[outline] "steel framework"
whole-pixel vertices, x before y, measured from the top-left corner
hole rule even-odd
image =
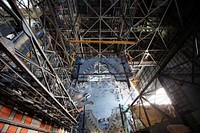
[[[1,100],[8,104],[8,103],[19,110],[27,112],[35,117],[44,119],[59,126],[65,126],[65,128],[70,129],[70,127],[78,124],[77,120],[79,113],[72,99],[73,94],[72,82],[69,74],[70,74],[69,62],[65,61],[69,56],[66,50],[60,54],[59,48],[65,48],[64,46],[60,46],[58,40],[51,40],[55,38],[46,31],[40,21],[39,16],[34,17],[30,7],[28,8],[22,2],[24,1],[0,1],[1,11],[1,24],[6,24],[8,33],[1,32],[0,42],[1,52],[0,56],[1,66],[0,78],[1,88]],[[27,1],[31,3],[32,7],[34,6],[34,1]],[[21,6],[25,6],[26,8],[22,8],[22,14],[20,11]],[[35,25],[31,25],[30,21],[34,21]],[[27,12],[28,16],[22,16]],[[29,23],[25,20],[29,18]]]
[[[82,49],[86,52],[88,47],[93,50],[97,50],[100,55],[104,55],[104,52],[115,50],[113,51],[124,51],[130,60],[130,62],[139,61],[139,65],[143,62],[147,60],[152,61],[152,64],[156,64],[160,60],[155,57],[155,53],[159,54],[163,54],[168,50],[169,46],[168,47],[164,38],[163,40],[163,32],[171,29],[163,24],[163,21],[167,11],[171,4],[171,1],[159,1],[161,2],[153,1],[141,1],[125,0],[121,1],[117,0],[113,1],[106,1],[102,0],[94,2],[84,0],[78,3],[78,13],[77,26],[79,27],[80,39],[81,40],[95,39],[101,41],[135,41],[139,45],[126,45],[126,42],[124,46],[120,45],[116,46],[108,45],[102,47],[100,43],[98,47],[94,47],[89,44],[81,44]],[[141,51],[134,51],[139,50]]]
[[[175,66],[167,70],[162,71],[171,59],[179,49],[187,37],[199,28],[194,25],[198,25],[199,21],[195,15],[199,13],[196,6],[192,4],[194,14],[186,12],[191,8],[183,9],[184,5],[175,0],[93,0],[28,0],[25,4],[23,0],[0,0],[0,14],[1,16],[0,25],[1,34],[0,39],[0,88],[2,96],[1,100],[14,106],[21,110],[30,113],[33,111],[34,116],[53,122],[57,125],[62,126],[76,125],[79,112],[72,99],[79,93],[75,86],[77,79],[72,77],[74,68],[78,69],[77,60],[93,60],[93,58],[108,60],[111,58],[123,58],[130,66],[131,70],[131,74],[137,83],[137,87],[140,93],[125,112],[139,101],[139,106],[146,110],[143,104],[143,100],[148,102],[148,96],[153,94],[158,87],[156,84],[160,74],[167,75],[171,74],[169,70],[174,70]],[[171,117],[153,103],[149,104],[167,117]],[[200,85],[195,82],[195,72],[196,68],[192,67],[192,81],[186,81]],[[198,34],[197,32],[194,48],[198,46]],[[145,114],[149,127],[151,124],[146,111]],[[196,62],[196,55],[192,61],[193,67]],[[178,67],[183,64],[177,64]],[[199,53],[198,48],[195,49]],[[127,77],[126,71],[124,71]]]

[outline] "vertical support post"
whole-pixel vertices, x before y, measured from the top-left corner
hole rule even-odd
[[[85,104],[84,107],[83,116],[82,129],[82,133],[86,133],[85,130]]]
[[[194,33],[194,38],[193,49],[193,53],[192,66],[192,83],[196,82],[195,81],[195,80],[194,77],[195,79],[194,73],[195,75],[195,69],[196,59],[199,54],[199,50],[198,43],[197,33]]]
[[[124,64],[126,63],[122,63],[122,64],[124,71],[127,81],[127,84],[130,91],[130,89],[131,85],[129,79],[128,74],[127,76],[126,70]]]
[[[130,109],[131,111],[133,122],[133,124],[135,128],[134,131],[137,131],[137,128],[134,116],[133,115],[134,113],[132,108]]]
[[[139,114],[138,118],[145,128],[147,127],[144,122],[140,119],[141,114],[140,111],[141,106],[140,105],[140,99],[138,102],[139,106],[138,107]]]
[[[121,104],[119,104],[120,114],[121,115],[122,127],[124,130],[125,132],[125,127],[123,114],[121,106]]]
[[[145,116],[147,120],[149,126],[151,126],[150,120],[149,119],[148,114],[145,107],[144,106],[142,98],[140,98],[142,105],[143,111],[144,109]]]
[[[199,51],[200,49],[198,41],[198,35],[199,34],[195,33],[195,43],[196,53],[198,57],[199,55]]]
[[[101,42],[101,34],[102,20],[102,0],[100,0],[100,7],[99,20],[99,39]],[[101,43],[99,43],[99,55],[100,53],[99,57],[101,57]]]
[[[29,25],[31,28],[31,22],[30,9],[30,0],[28,0],[28,15]]]
[[[194,79],[195,67],[195,47],[196,37],[194,33],[194,42],[192,48],[192,83],[194,83]]]

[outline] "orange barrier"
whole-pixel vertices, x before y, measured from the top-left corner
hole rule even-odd
[[[13,120],[18,122],[22,122],[21,121],[23,117],[23,115],[19,113],[16,113]],[[16,126],[11,126],[13,125],[9,126],[8,130],[6,131],[8,132],[12,132],[13,133],[17,131],[18,127]]]
[[[0,117],[1,117],[12,120],[16,122],[18,122],[28,125],[38,126],[36,127],[43,129],[47,131],[53,131],[58,133],[62,133],[64,131],[61,129],[55,128],[51,125],[47,123],[44,123],[38,120],[34,119],[33,118],[23,114],[19,113],[14,110],[11,109],[4,106],[1,106],[0,104]],[[33,130],[25,128],[15,126],[6,124],[0,123],[0,132],[11,133],[19,132],[22,133],[27,133],[31,131],[33,131]],[[39,132],[37,133],[41,133],[43,132]]]
[[[41,122],[40,127],[42,129],[44,129],[45,124]],[[37,133],[41,133],[43,132],[39,132]]]
[[[12,110],[6,107],[2,107],[0,111],[0,117],[8,118],[10,115],[12,111]],[[0,123],[0,132],[2,130],[5,124]]]
[[[24,124],[30,125],[32,121],[32,118],[27,116],[25,120]],[[28,129],[24,128],[22,128],[20,132],[21,133],[27,133],[28,131]]]

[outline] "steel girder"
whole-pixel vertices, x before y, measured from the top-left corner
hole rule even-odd
[[[156,65],[160,61],[160,57],[167,51],[168,51],[169,45],[167,46],[166,40],[164,38],[164,32],[168,32],[174,29],[167,26],[163,23],[169,8],[173,2],[169,0],[156,1],[150,1],[142,0],[144,1],[132,0],[126,0],[118,1],[120,0],[108,1],[103,0],[95,1],[83,0],[76,3],[78,4],[77,15],[79,16],[77,20],[77,24],[79,28],[80,40],[84,40],[115,41],[132,41],[137,42],[137,45],[109,45],[111,44],[103,45],[96,45],[84,44],[80,43],[83,50],[83,55],[87,57],[88,55],[84,53],[94,53],[98,52],[98,56],[99,55],[105,58],[107,56],[106,52],[111,52],[116,53],[122,50],[126,55],[133,67],[135,67],[135,76],[138,71],[137,67],[141,68],[144,61],[152,61],[151,65]],[[136,67],[133,65],[135,61],[140,63]],[[159,57],[155,56],[157,54],[161,55]]]
[[[56,124],[60,126],[64,126],[68,128],[73,125],[77,125],[78,111],[69,93],[71,86],[71,80],[67,69],[68,67],[64,61],[56,51],[54,45],[52,45],[51,41],[46,38],[52,38],[49,34],[46,35],[44,30],[37,30],[42,27],[33,27],[34,33],[33,32],[26,21],[17,9],[17,5],[12,1],[8,1],[10,8],[4,9],[11,17],[21,25],[19,31],[15,31],[15,37],[10,40],[1,35],[0,40],[1,53],[0,56],[1,68],[0,76],[1,90],[3,95],[1,100],[8,101],[10,100],[17,103],[15,104],[20,110],[25,111],[31,114],[32,113],[39,118],[45,118],[48,122],[52,121]],[[1,3],[2,8],[7,6],[5,3]],[[10,24],[8,28],[13,28],[14,24]],[[11,99],[4,99],[9,97],[10,95]],[[45,37],[45,39],[41,38]]]
[[[200,74],[199,59],[200,61],[199,54],[199,44],[198,42],[200,41],[199,37],[200,37],[199,31],[190,35],[190,36],[179,50],[166,66],[162,71],[159,77],[160,80],[162,84],[165,88],[174,105],[175,108],[180,114],[188,111],[189,110],[197,110],[194,107],[195,102],[191,101],[190,97],[195,97],[195,95],[200,95],[196,91],[194,95],[192,92],[197,88],[199,88],[200,84],[199,82],[200,80]],[[190,95],[188,97],[186,91],[189,87],[190,91]]]
[[[191,88],[190,89],[194,90],[199,87],[198,61],[199,59],[197,55],[198,53],[198,47],[199,27],[198,23],[200,22],[200,16],[195,14],[200,11],[197,6],[193,2],[188,2],[192,5],[186,9],[182,4],[181,8],[183,13],[185,8],[184,19],[182,19],[182,23],[184,26],[173,31],[175,36],[169,42],[173,44],[168,53],[164,57],[162,61],[159,66],[151,67],[147,67],[142,70],[139,76],[139,82],[137,87],[141,90],[139,94],[128,109],[125,111],[127,111],[142,101],[141,99],[145,100],[151,104],[148,100],[148,96],[154,94],[155,90],[160,87],[156,87],[157,80],[160,80],[161,86],[162,84],[168,94],[176,111],[185,113],[187,109],[187,111],[196,110],[190,106],[192,106],[187,99],[187,96],[183,95],[182,89],[184,86],[189,84]],[[182,25],[178,22],[172,25]],[[159,108],[158,106],[150,105],[154,108]],[[193,11],[195,12],[188,12],[188,10]],[[191,25],[192,22],[195,25]]]

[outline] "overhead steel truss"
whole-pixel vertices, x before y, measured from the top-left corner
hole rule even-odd
[[[162,58],[168,51],[171,46],[166,40],[166,36],[170,36],[170,32],[176,29],[168,25],[163,21],[166,20],[166,15],[170,7],[174,5],[174,0],[160,0],[162,1],[154,0],[150,1],[146,0],[138,1],[140,0],[115,0],[111,1],[101,0],[92,1],[88,0],[82,0],[77,3],[78,7],[76,16],[75,29],[78,29],[77,32],[79,36],[79,42],[76,43],[81,46],[82,57],[88,57],[88,54],[83,53],[98,53],[97,57],[101,57],[105,58],[108,56],[107,52],[113,52],[116,56],[116,53],[123,52],[128,60],[133,69],[133,72],[136,78],[138,76],[144,66],[153,66],[158,65]],[[122,41],[122,44],[115,45],[108,43],[104,46],[101,42],[99,45],[92,45],[92,40],[98,40],[99,42],[114,41]],[[129,41],[133,42],[137,42],[137,45],[132,44],[132,45],[128,43]],[[91,42],[86,43],[89,39]]]
[[[18,8],[21,8],[21,5],[27,7],[21,3],[24,1],[17,1],[15,4],[15,1],[0,1],[1,11],[1,19],[6,21],[1,21],[1,25],[5,24],[8,31],[11,30],[8,34],[1,33],[0,38],[0,65],[1,68],[0,73],[0,78],[1,100],[6,103],[10,103],[14,107],[22,111],[27,112],[35,117],[44,119],[48,122],[52,122],[57,125],[69,128],[78,124],[77,120],[79,113],[71,97],[73,93],[72,82],[70,76],[69,62],[64,60],[64,59],[69,57],[67,51],[62,52],[67,55],[62,55],[58,52],[58,48],[60,45],[57,40],[53,41],[52,40],[54,37],[45,31],[44,27],[42,27],[39,19],[31,16],[32,14],[31,8],[23,8],[23,12],[28,12],[28,17],[29,21],[35,21],[35,26],[30,27],[31,24],[26,21],[24,17],[21,13]],[[9,35],[14,36],[9,39]],[[33,7],[33,1],[27,1],[32,3]],[[12,18],[10,20],[6,18]],[[60,46],[63,48],[65,46]],[[38,19],[37,21],[34,19]]]

